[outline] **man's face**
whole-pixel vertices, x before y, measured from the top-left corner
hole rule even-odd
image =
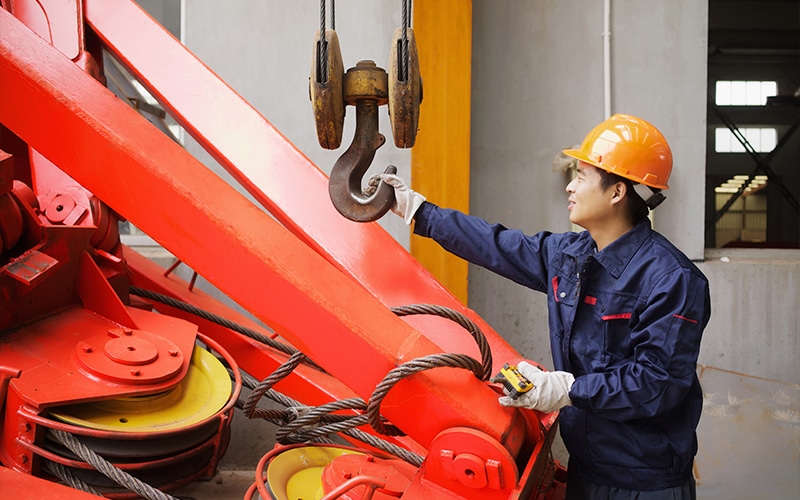
[[[614,190],[612,189],[603,190],[600,183],[601,178],[597,168],[584,162],[579,162],[577,170],[577,176],[567,185],[566,190],[569,195],[569,200],[570,222],[589,230],[598,222],[602,222],[609,214],[612,205],[611,200]]]

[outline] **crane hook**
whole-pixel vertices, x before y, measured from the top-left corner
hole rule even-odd
[[[377,67],[373,61],[360,61],[355,67],[348,70],[344,76],[343,82],[345,103],[356,106],[356,128],[352,144],[334,165],[329,178],[329,194],[336,209],[345,217],[356,222],[368,222],[377,220],[390,210],[395,202],[394,189],[381,181],[375,193],[366,197],[361,187],[363,177],[370,166],[376,150],[384,144],[386,140],[384,136],[378,132],[378,107],[388,102],[388,74],[382,69]],[[384,172],[394,174],[398,170],[393,166],[388,166]]]

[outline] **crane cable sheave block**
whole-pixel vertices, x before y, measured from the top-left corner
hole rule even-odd
[[[373,61],[363,60],[344,74],[338,38],[334,30],[321,30],[317,32],[309,88],[320,146],[327,149],[336,149],[341,145],[345,107],[349,105],[356,107],[356,127],[352,144],[333,166],[329,180],[329,192],[333,205],[342,216],[357,222],[370,222],[381,218],[395,204],[394,189],[381,181],[376,187],[362,188],[363,178],[372,163],[376,150],[385,143],[385,138],[378,130],[378,108],[387,103],[396,147],[409,148],[414,145],[419,119],[419,109],[422,93],[418,56],[413,31],[409,28],[395,30],[390,57],[390,73],[379,67]],[[396,173],[396,167],[388,166],[385,173]]]
[[[342,139],[345,111],[345,104],[343,96],[343,79],[344,69],[338,35],[334,30],[325,30],[324,38],[318,30],[315,40],[309,84],[309,92],[315,119],[318,140],[321,147],[331,150],[339,148]]]
[[[335,30],[326,30],[324,38],[317,32],[315,39],[310,79],[309,90],[319,143],[325,149],[334,150],[340,147],[342,139],[346,104],[355,105],[354,101],[348,102],[344,95],[344,68],[338,36]],[[388,104],[388,108],[395,145],[400,148],[410,148],[414,145],[418,128],[420,107],[423,95],[418,52],[413,29],[397,28],[394,33],[391,45],[388,78],[388,101],[381,100],[380,104]]]
[[[398,148],[410,148],[414,146],[418,127],[420,106],[423,94],[418,53],[414,32],[411,28],[399,28],[394,31],[391,47],[389,71],[389,98],[388,103],[390,120],[395,144]]]

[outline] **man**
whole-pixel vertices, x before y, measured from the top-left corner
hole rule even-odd
[[[435,240],[446,250],[530,288],[547,293],[551,347],[555,371],[545,372],[523,361],[517,367],[536,387],[517,399],[502,396],[499,403],[547,412],[560,410],[560,432],[569,453],[567,498],[694,499],[696,490],[692,470],[697,444],[695,432],[702,408],[702,394],[695,370],[702,333],[711,315],[708,281],[686,256],[660,234],[652,230],[647,214],[662,201],[672,167],[672,154],[665,138],[652,124],[631,115],[614,115],[590,131],[580,149],[564,150],[565,154],[578,160],[577,176],[567,185],[569,220],[587,231],[556,234],[546,232],[530,235],[429,203],[396,176],[380,174],[382,180],[394,186],[397,201],[392,210],[410,223],[415,220],[415,233]]]

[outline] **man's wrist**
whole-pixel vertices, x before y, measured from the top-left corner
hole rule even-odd
[[[413,217],[415,222],[414,229],[414,234],[427,237],[429,236],[427,227],[429,214],[434,209],[436,205],[427,201],[423,201],[419,208],[417,210]]]

